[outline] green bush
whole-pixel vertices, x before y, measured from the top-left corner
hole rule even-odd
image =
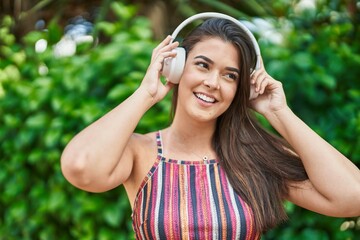
[[[286,16],[286,20],[273,20],[279,31],[283,31],[285,38],[282,44],[273,44],[267,41],[260,41],[263,57],[269,73],[283,83],[289,104],[295,113],[331,144],[353,161],[359,168],[360,164],[360,83],[359,79],[360,73],[360,51],[359,18],[353,20],[347,12],[338,5],[327,5],[325,0],[321,5],[319,2],[317,9],[296,13],[290,9]],[[360,239],[360,218],[352,218],[346,219],[326,217],[288,204],[288,210],[290,221],[269,232],[263,239]],[[353,201],[355,205],[360,203]]]
[[[133,235],[131,225],[131,212],[129,203],[123,188],[118,188],[103,194],[91,194],[75,188],[63,178],[60,168],[60,156],[64,147],[75,134],[121,102],[135,90],[141,81],[149,63],[154,43],[148,20],[141,17],[135,17],[136,8],[118,3],[112,3],[112,10],[119,20],[112,23],[100,22],[96,25],[98,32],[110,38],[110,42],[93,47],[88,44],[78,46],[76,55],[69,57],[54,57],[53,46],[62,38],[62,32],[56,23],[50,23],[47,32],[33,31],[25,37],[23,45],[16,44],[9,30],[13,24],[10,17],[3,18],[0,31],[4,45],[0,49],[2,58],[0,62],[0,133],[1,151],[0,174],[0,239],[130,239]],[[166,114],[160,114],[169,109],[169,104],[161,103],[149,112],[139,125],[138,131],[146,131],[166,122]],[[34,46],[40,38],[48,41],[48,48],[43,53],[36,53]]]
[[[110,7],[117,18],[115,22],[100,22],[96,24],[96,31],[110,39],[108,43],[95,46],[86,43],[78,46],[76,54],[70,57],[54,57],[53,47],[62,37],[62,31],[56,22],[51,22],[46,32],[33,31],[24,38],[22,44],[17,44],[10,30],[14,23],[10,17],[2,18],[0,29],[0,171],[0,239],[133,239],[130,204],[122,187],[100,194],[88,193],[75,188],[64,179],[60,170],[60,154],[70,139],[86,126],[120,103],[136,89],[142,79],[150,60],[152,48],[157,44],[153,41],[148,20],[134,15],[138,9],[115,2]],[[309,125],[359,166],[360,162],[360,111],[360,82],[357,78],[360,74],[360,47],[358,25],[345,14],[333,17],[334,11],[325,4],[316,14],[297,15],[289,10],[287,23],[276,20],[278,29],[286,29],[286,39],[281,45],[260,40],[263,58],[269,73],[283,82],[290,106]],[[325,217],[286,203],[290,221],[267,233],[263,239],[358,239],[360,219],[346,219]],[[140,122],[137,131],[142,132],[151,131],[167,125],[170,104],[167,98],[152,108]],[[34,46],[39,39],[46,39],[49,45],[44,52],[36,53]]]

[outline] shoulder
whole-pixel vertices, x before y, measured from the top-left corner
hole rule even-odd
[[[132,178],[134,174],[137,175],[138,169],[147,164],[148,159],[156,158],[157,153],[156,146],[157,146],[156,141],[156,132],[152,132],[144,134],[137,133],[133,133],[128,140],[126,148],[121,157],[124,161],[129,160],[128,164],[132,166],[132,170],[129,178]]]
[[[157,143],[156,132],[152,132],[144,134],[133,133],[129,140],[128,145],[128,149],[131,153],[133,161],[133,169],[132,173],[130,177],[137,179],[139,176],[143,175],[146,170],[154,163],[157,157]]]
[[[133,133],[130,138],[128,143],[128,147],[131,148],[134,153],[134,155],[137,155],[144,151],[151,149],[156,148],[156,132],[151,132],[149,133],[143,134],[137,133]]]

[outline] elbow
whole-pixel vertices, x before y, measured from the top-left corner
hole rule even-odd
[[[355,207],[354,208],[352,212],[351,213],[352,217],[359,217],[360,215],[360,184],[359,184],[354,194],[353,200],[351,204]]]
[[[86,168],[88,160],[87,154],[78,152],[74,154],[70,153],[65,150],[62,155],[61,158],[61,169],[62,173],[66,180],[70,182],[74,186],[84,190],[86,190],[86,187],[90,185],[91,182],[89,177],[87,176],[86,171],[87,173]]]
[[[359,217],[360,215],[360,186],[355,189],[354,189],[342,203],[343,204],[339,204],[338,211],[339,209],[339,217]]]
[[[360,182],[355,188],[353,192],[352,200],[350,204],[352,206],[353,206],[352,210],[350,212],[351,217],[359,217],[360,215]]]

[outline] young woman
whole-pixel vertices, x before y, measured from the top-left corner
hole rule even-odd
[[[103,192],[123,184],[133,209],[133,225],[137,239],[258,239],[262,233],[287,218],[283,206],[283,201],[288,200],[300,206],[325,215],[340,217],[360,216],[360,188],[360,171],[354,164],[315,133],[288,108],[281,83],[269,76],[263,66],[251,74],[256,62],[255,50],[247,34],[234,23],[224,19],[211,18],[192,31],[182,42],[187,54],[185,66],[179,85],[169,83],[163,84],[160,80],[164,59],[176,56],[172,50],[178,46],[177,42],[171,43],[171,37],[167,37],[153,51],[151,63],[139,88],[127,99],[118,106],[75,136],[63,152],[61,161],[63,174],[75,187],[92,192]],[[172,87],[174,92],[173,105],[173,121],[167,129],[142,135],[134,133],[136,125],[147,110],[163,99]],[[273,135],[264,130],[253,116],[253,111],[262,114],[283,138]],[[249,100],[251,85],[259,95],[254,99]]]

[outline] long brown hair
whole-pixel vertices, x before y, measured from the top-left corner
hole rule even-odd
[[[186,36],[182,44],[188,54],[195,44],[206,38],[218,37],[225,41],[234,44],[238,49],[240,61],[240,78],[234,100],[230,106],[218,119],[212,142],[221,165],[227,173],[228,178],[234,189],[250,206],[253,210],[257,231],[264,232],[288,218],[283,205],[284,198],[289,194],[289,183],[309,179],[299,157],[288,150],[292,149],[285,140],[276,135],[271,133],[261,126],[249,106],[250,84],[250,74],[256,63],[256,54],[252,43],[247,34],[233,22],[223,19],[212,18],[205,21]],[[177,85],[174,90],[172,109],[173,117],[176,110],[178,91]]]

